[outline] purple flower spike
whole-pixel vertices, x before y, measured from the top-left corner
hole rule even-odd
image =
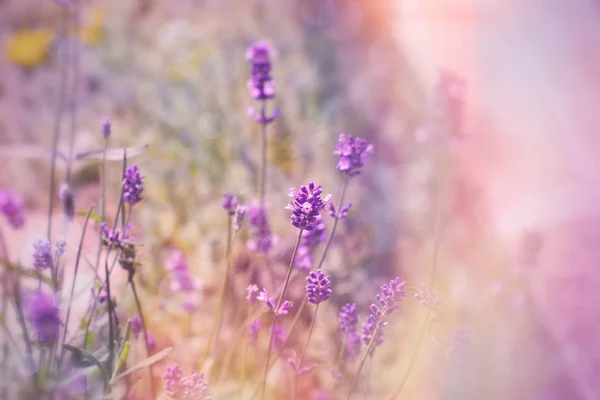
[[[356,331],[356,326],[358,323],[358,318],[357,307],[355,303],[346,303],[342,308],[338,316],[339,324],[341,331],[347,334]]]
[[[373,154],[373,145],[368,143],[367,140],[359,137],[354,137],[351,135],[346,136],[343,132],[339,136],[337,147],[333,154],[340,157],[336,168],[341,172],[345,173],[352,177],[360,174],[360,169],[367,164],[369,154]]]
[[[248,109],[248,115],[259,123],[266,125],[276,120],[279,116],[279,112],[276,108],[271,116],[267,116],[265,102],[275,96],[276,82],[271,75],[271,60],[272,50],[266,42],[262,41],[255,44],[248,49],[245,56],[250,63],[250,77],[247,82],[247,86],[250,94],[253,99],[261,101],[262,105],[259,112],[253,106]]]
[[[40,240],[33,244],[34,249],[33,258],[33,265],[36,270],[40,271],[45,270],[52,267],[52,251],[50,242],[46,240]]]
[[[317,185],[310,179],[307,186],[301,185],[299,192],[294,188],[290,189],[289,196],[294,198],[286,208],[292,211],[292,226],[309,231],[314,230],[320,211],[324,209],[331,200],[331,194],[322,199],[321,196],[322,192],[321,185]]]
[[[346,353],[349,361],[354,362],[359,354],[362,346],[361,337],[356,331],[353,331],[348,334],[346,341]]]
[[[225,193],[224,196],[222,203],[223,208],[232,216],[235,212],[238,202],[237,198],[232,195],[228,193]]]
[[[278,310],[276,310],[276,302],[274,298],[270,298],[267,290],[263,288],[256,296],[256,299],[259,301],[264,302],[268,309],[276,315],[287,315],[292,308],[294,307],[295,303],[287,300],[283,301]]]
[[[4,214],[7,218],[12,227],[16,229],[20,228],[24,223],[23,206],[24,201],[23,201],[22,197],[11,191],[5,190],[0,190],[0,213]]]
[[[383,343],[383,328],[387,323],[371,314],[367,318],[362,328],[362,337],[363,343],[367,346],[370,344],[374,333],[377,332],[372,346],[369,352],[369,355],[372,356],[376,348]]]
[[[127,168],[123,182],[123,201],[124,201],[133,205],[141,201],[142,199],[141,195],[144,189],[143,190],[144,175],[141,174],[137,165],[132,165]]]
[[[312,230],[304,230],[302,234],[302,245],[310,249],[317,247],[321,243],[327,242],[327,233],[326,233],[324,221],[320,213],[316,218]]]
[[[177,365],[167,367],[166,373],[162,376],[165,383],[165,392],[169,397],[180,400],[211,400],[212,398],[208,390],[208,386],[204,379],[204,374],[193,372],[189,377],[184,377],[181,368]]]
[[[241,230],[247,211],[247,207],[243,205],[238,205],[235,209],[233,221],[233,228],[236,232],[240,230]]]
[[[103,136],[107,140],[111,133],[111,123],[108,117],[103,117],[101,123]]]
[[[320,270],[310,272],[306,279],[307,283],[306,287],[306,291],[308,295],[308,301],[314,304],[319,304],[329,298],[332,292],[331,283],[330,278]]]
[[[261,208],[255,204],[250,207],[248,211],[248,218],[251,228],[251,238],[247,243],[247,247],[251,250],[263,253],[268,253],[277,242],[276,238],[271,234],[271,228],[266,210]]]
[[[27,303],[27,314],[40,343],[45,344],[57,343],[59,335],[59,328],[61,323],[59,315],[59,311],[55,300],[53,296],[45,294],[40,291],[32,293]]]

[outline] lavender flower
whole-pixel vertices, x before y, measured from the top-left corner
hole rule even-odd
[[[63,183],[59,189],[59,196],[62,202],[64,215],[70,220],[72,220],[74,216],[75,212],[74,197],[70,187],[67,183]]]
[[[23,206],[24,201],[19,195],[11,191],[5,190],[0,190],[0,213],[3,213],[7,218],[12,227],[16,229],[20,228],[24,223]]]
[[[123,182],[123,201],[124,201],[133,205],[141,201],[142,199],[141,195],[143,190],[144,175],[141,174],[137,165],[132,165],[127,168]]]
[[[360,169],[367,164],[369,154],[373,154],[373,145],[368,143],[365,139],[358,137],[354,137],[351,135],[346,136],[343,132],[339,136],[337,147],[333,154],[340,157],[336,168],[341,172],[345,173],[352,177],[360,174]]]
[[[250,72],[251,76],[247,83],[250,94],[255,100],[263,100],[272,98],[275,94],[275,81],[270,75],[271,67],[272,67],[270,58],[272,54],[272,51],[269,45],[264,41],[260,41],[247,49],[246,54],[246,58],[250,63]]]
[[[141,319],[139,315],[135,315],[130,319],[131,323],[131,329],[132,337],[137,340],[139,336],[142,331],[142,323]]]
[[[246,294],[246,299],[252,304],[257,300],[257,296],[260,292],[258,286],[254,284],[250,284],[246,289],[247,295]]]
[[[442,298],[438,298],[437,291],[434,289],[432,293],[428,293],[424,282],[421,286],[422,290],[419,292],[415,293],[415,298],[417,298],[422,305],[427,308],[434,309],[438,307],[442,303],[443,299]]]
[[[343,219],[347,217],[350,208],[351,208],[352,204],[348,203],[347,205],[342,207],[336,215],[336,209],[333,203],[329,203],[329,215],[334,218]]]
[[[376,305],[375,303],[371,304],[370,309],[372,313],[368,316],[362,328],[362,340],[367,346],[372,343],[371,347],[369,350],[369,355],[372,356],[376,347],[383,343],[383,329],[387,324],[385,318],[391,314],[394,310],[398,308],[398,303],[406,296],[406,292],[404,288],[405,282],[401,282],[398,276],[387,284],[381,285],[381,293],[376,296],[380,306]]]
[[[314,304],[319,304],[329,298],[332,292],[331,283],[330,278],[320,270],[310,272],[306,279],[307,283],[306,287],[306,291],[308,296],[308,301]]]
[[[261,209],[258,205],[252,205],[249,210],[249,223],[252,229],[251,232],[251,238],[247,243],[248,248],[251,250],[263,253],[268,253],[276,243],[276,238],[272,235],[267,213],[265,209]]]
[[[255,298],[259,301],[264,302],[268,309],[276,315],[287,315],[294,306],[296,302],[286,300],[281,303],[280,307],[276,311],[276,303],[274,298],[270,298],[266,289],[263,288]]]
[[[55,300],[53,296],[45,294],[40,290],[31,294],[27,302],[27,315],[32,325],[38,339],[40,343],[45,344],[57,343],[59,335],[59,328],[61,323],[59,315],[59,311]]]
[[[59,240],[56,244],[55,254],[57,258],[62,256],[65,253],[67,244],[64,240]]]
[[[107,222],[103,222],[100,227],[102,236],[103,244],[108,247],[117,248],[124,247],[126,241],[130,240],[130,232],[132,227],[129,222],[122,233],[118,228],[112,231],[108,228]]]
[[[209,393],[207,384],[204,380],[204,374],[194,372],[188,377],[183,377],[181,368],[177,365],[167,367],[167,372],[162,376],[165,383],[165,393],[170,397],[179,400],[211,400],[212,398]]]
[[[315,248],[321,243],[327,242],[327,234],[325,228],[325,224],[323,218],[319,213],[314,221],[312,230],[304,230],[302,234],[302,240],[301,244],[309,249]]]
[[[310,231],[314,229],[316,224],[317,218],[319,214],[331,200],[331,195],[327,195],[323,200],[321,197],[322,192],[321,185],[315,185],[313,181],[309,179],[308,186],[302,185],[299,191],[294,188],[290,189],[289,196],[293,198],[290,202],[290,204],[285,208],[292,211],[292,225],[298,228]]]
[[[238,205],[235,209],[233,221],[233,228],[237,233],[240,229],[241,230],[245,216],[247,212],[247,207],[243,205]]]
[[[222,202],[222,207],[232,216],[235,212],[238,202],[237,198],[232,195],[228,193],[224,193],[224,198]]]
[[[342,308],[338,316],[339,325],[342,332],[348,334],[356,331],[356,327],[358,323],[358,318],[357,307],[355,303],[346,303]]]
[[[348,333],[346,340],[346,353],[347,357],[350,362],[354,362],[359,354],[361,349],[361,336],[355,331],[351,331],[353,332]]]
[[[39,240],[33,244],[34,249],[33,258],[33,265],[36,270],[41,271],[52,267],[52,251],[50,242],[46,240]]]
[[[170,289],[174,292],[182,292],[189,293],[196,292],[202,288],[203,284],[201,279],[193,276],[185,259],[183,252],[176,250],[170,256],[166,263],[165,268],[170,274]]]
[[[103,117],[101,121],[102,131],[104,138],[107,140],[111,133],[111,123],[108,117]]]

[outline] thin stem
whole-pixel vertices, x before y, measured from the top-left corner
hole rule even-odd
[[[106,285],[108,313],[109,323],[109,350],[108,363],[107,367],[109,377],[112,373],[112,365],[114,357],[114,335],[115,335],[113,323],[113,316],[112,318],[113,310],[112,299],[111,295],[110,286],[110,277],[108,265],[108,261],[105,261],[105,279]]]
[[[435,281],[435,275],[437,266],[439,251],[441,216],[441,175],[438,169],[438,177],[436,185],[436,203],[434,221],[433,246],[432,261],[432,265],[429,282],[429,290],[433,292]],[[415,346],[410,360],[408,369],[399,387],[395,393],[391,398],[391,400],[397,399],[404,387],[413,369],[422,343],[424,339],[429,318],[430,310],[427,308],[425,319],[421,327],[418,340]]]
[[[80,52],[79,43],[77,40],[73,40],[74,49],[73,54],[73,58],[69,64],[73,64],[73,83],[72,92],[70,100],[71,116],[70,125],[69,148],[67,167],[66,180],[69,184],[71,182],[72,164],[74,148],[75,136],[77,121],[76,119],[78,102],[77,101],[77,96],[79,88],[80,58]],[[74,32],[79,32],[80,9],[78,1],[75,1],[73,5],[74,13],[73,24]]]
[[[301,371],[303,361],[305,356],[308,345],[314,329],[317,314],[319,306],[317,303],[315,309],[307,337],[302,350],[301,355],[297,363],[296,367],[294,383],[294,399],[298,398],[297,397],[297,393],[299,374],[300,369]]]
[[[223,318],[223,309],[227,285],[230,272],[231,264],[232,230],[233,215],[228,212],[227,225],[226,263],[225,271],[222,282],[215,320],[204,353],[204,361],[208,358],[210,354],[214,340],[218,338]]]
[[[346,400],[349,400],[352,394],[352,392],[356,384],[358,378],[366,360],[370,353],[373,346],[375,342],[379,328],[377,325],[374,330],[366,350],[365,354],[360,362],[359,367],[352,381]]]
[[[82,252],[85,235],[90,216],[94,206],[92,205],[87,213],[82,232],[77,253],[74,271],[73,281],[72,282],[69,300],[65,321],[62,342],[64,345],[68,329],[68,325],[70,316],[73,297],[74,296],[75,284],[78,272],[81,254]],[[65,349],[63,346],[61,353],[58,363],[57,369],[60,373],[60,367],[64,354]]]
[[[134,281],[133,279],[129,281],[131,286],[134,296],[138,313],[140,317],[145,344],[147,355],[149,358],[151,355],[151,353],[148,341],[148,335],[144,317],[140,300],[139,299]],[[153,377],[153,367],[151,363],[148,368],[152,398],[156,398],[156,390]]]
[[[261,400],[264,400],[264,398],[266,387],[266,381],[269,369],[269,361],[272,349],[275,328],[277,316],[277,312],[278,312],[282,302],[289,283],[290,278],[294,265],[297,253],[302,237],[303,230],[302,227],[299,231],[297,242],[296,242],[292,256],[284,283],[283,288],[278,300],[274,313],[271,330],[265,365],[263,376],[262,385],[261,396]]]
[[[343,187],[341,194],[340,199],[336,213],[334,217],[334,223],[321,258],[318,265],[317,269],[321,269],[325,259],[328,251],[333,240],[339,219],[339,213],[342,207],[343,207],[343,203],[345,195],[349,180],[349,175],[345,174],[344,182]]]
[[[364,396],[364,400],[367,400],[369,391],[369,384],[372,366],[373,360],[371,356],[367,369],[367,378],[365,388]]]
[[[248,322],[245,325],[245,332],[244,347],[242,365],[242,370],[240,382],[240,390],[239,394],[240,400],[242,400],[243,396],[243,389],[245,384],[246,374],[247,361],[249,336],[249,327],[250,323]],[[249,308],[248,313],[248,320],[250,319],[250,314],[251,310]]]
[[[68,41],[65,41],[67,25],[67,21],[61,21],[61,30],[59,34],[59,42],[64,48],[63,62],[59,70],[58,95],[57,107],[55,117],[55,121],[53,129],[50,181],[48,204],[47,239],[51,243],[52,220],[54,204],[55,186],[56,163],[58,151],[58,145],[61,127],[61,123],[65,100],[67,76],[67,72],[69,61],[69,54]],[[65,18],[68,18],[67,12],[65,10]]]

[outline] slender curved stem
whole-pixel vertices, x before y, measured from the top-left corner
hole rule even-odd
[[[226,266],[223,278],[214,322],[204,353],[204,361],[208,358],[210,354],[214,340],[218,338],[223,318],[223,309],[228,280],[230,273],[231,263],[232,233],[232,223],[233,215],[228,212],[227,227],[226,259]]]
[[[368,357],[375,342],[375,338],[377,337],[378,330],[381,329],[377,325],[374,330],[364,355],[359,365],[359,367],[352,381],[346,400],[349,400],[351,396],[361,371],[367,358]]]
[[[134,281],[133,279],[129,281],[131,286],[134,296],[138,313],[140,317],[144,338],[147,355],[149,358],[151,355],[151,353],[148,341],[148,335],[144,317],[140,300],[139,299]],[[148,368],[152,398],[156,398],[156,390],[154,382],[153,367],[151,363]]]
[[[338,207],[336,210],[336,214],[334,217],[334,223],[324,250],[321,258],[318,265],[317,269],[321,269],[331,244],[333,240],[339,219],[339,213],[342,207],[343,207],[343,203],[345,195],[349,180],[349,177],[346,173],[344,180],[343,188],[342,190]]]
[[[318,303],[315,308],[308,335],[302,350],[301,355],[297,363],[296,367],[294,383],[294,399],[298,398],[297,397],[297,392],[299,375],[299,371],[302,367],[302,365],[307,348],[314,329],[317,314],[319,306]]]
[[[269,369],[270,362],[269,361],[272,349],[275,328],[277,317],[277,312],[278,312],[284,297],[286,291],[289,284],[291,274],[294,267],[294,264],[299,246],[302,238],[303,229],[299,229],[298,238],[296,242],[292,256],[284,283],[283,288],[278,300],[273,318],[272,325],[269,342],[263,375],[261,395],[261,399],[264,400],[264,398],[266,387],[266,381]]]

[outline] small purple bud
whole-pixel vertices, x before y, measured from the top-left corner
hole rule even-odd
[[[105,139],[108,139],[111,133],[111,123],[108,117],[103,117],[101,122],[102,130],[103,135]]]

